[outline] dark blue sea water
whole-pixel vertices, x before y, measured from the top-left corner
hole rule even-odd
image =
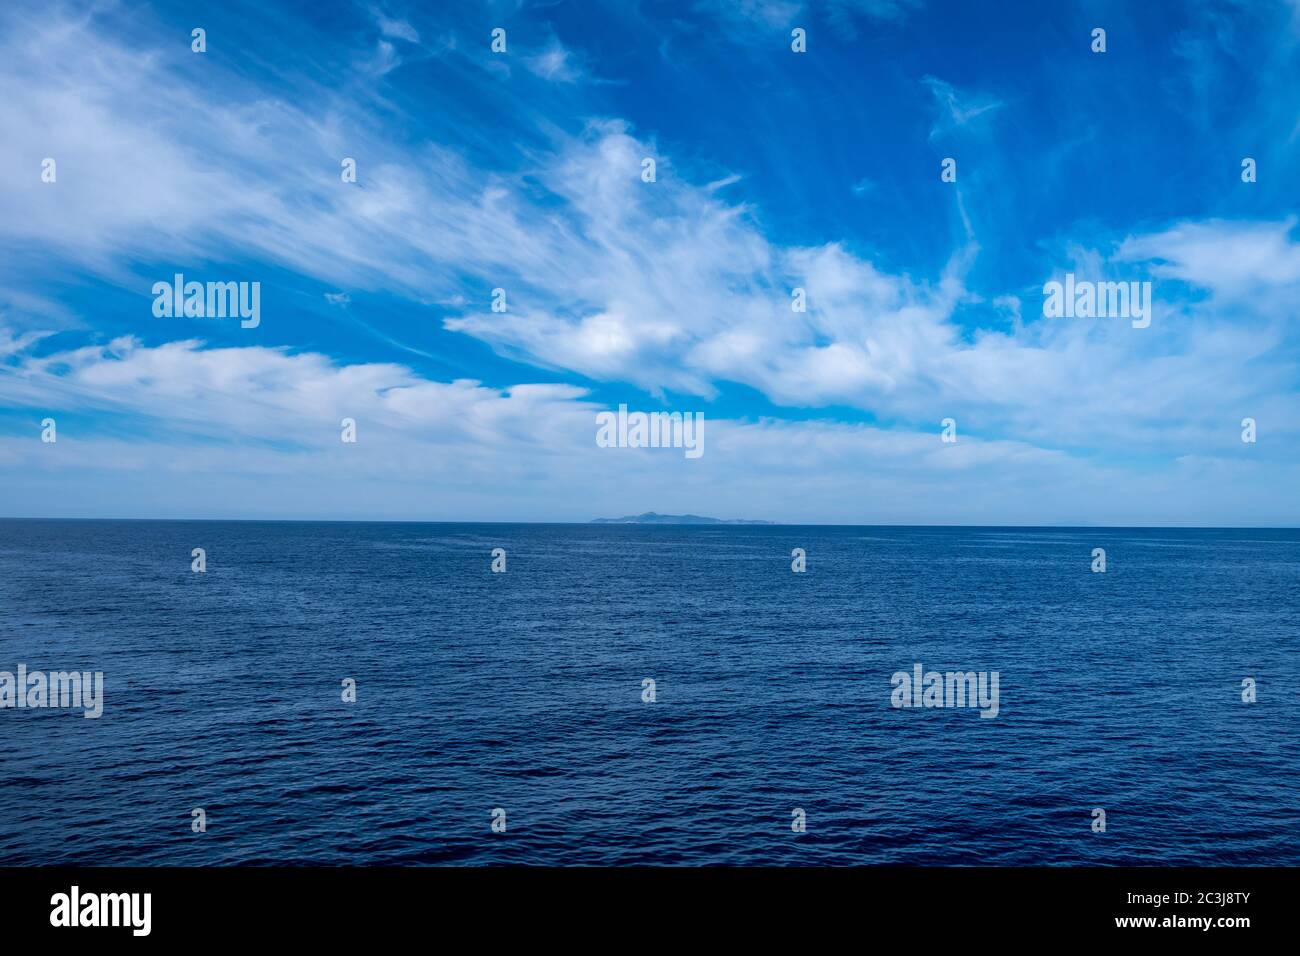
[[[92,721],[70,710],[0,710],[0,864],[1299,864],[1300,531],[607,526],[85,521],[0,521],[0,669],[104,671],[104,716]],[[890,676],[919,662],[927,669],[1000,672],[1000,715],[983,720],[975,709],[893,709]],[[807,549],[808,572],[792,574],[790,550]],[[490,572],[491,549],[507,549],[507,573]],[[207,549],[207,573],[190,572],[192,548]],[[1108,572],[1090,572],[1092,548],[1106,548]],[[1242,703],[1242,678],[1258,680],[1258,702]],[[506,809],[507,832],[490,832],[490,810]],[[191,832],[192,808],[205,808],[208,832]],[[1092,808],[1106,808],[1107,832],[1091,832]],[[357,680],[357,703],[341,701],[341,680]],[[807,811],[807,833],[791,832],[794,807]],[[644,677],[657,681],[657,701],[641,702]]]

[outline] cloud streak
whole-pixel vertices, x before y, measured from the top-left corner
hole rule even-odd
[[[490,485],[510,507],[572,518],[591,501],[612,514],[646,509],[630,495],[680,485],[679,510],[706,510],[698,501],[754,500],[762,517],[813,518],[779,496],[789,479],[832,499],[867,484],[876,503],[824,505],[827,518],[915,520],[910,488],[931,494],[930,513],[1044,522],[1080,520],[1134,520],[1134,502],[1189,524],[1223,476],[1255,483],[1253,504],[1215,506],[1224,521],[1296,515],[1280,490],[1296,469],[1297,315],[1300,257],[1293,216],[1186,217],[1074,230],[1069,244],[1048,236],[1045,256],[992,285],[981,270],[993,241],[970,226],[966,192],[949,194],[968,229],[935,270],[823,230],[781,229],[763,204],[732,196],[751,180],[742,169],[719,169],[679,140],[649,133],[586,100],[589,54],[538,29],[513,42],[524,70],[493,72],[485,49],[465,50],[455,29],[404,20],[385,7],[363,8],[356,44],[333,55],[353,71],[333,89],[303,64],[282,64],[276,83],[111,29],[94,16],[43,16],[22,5],[6,13],[0,41],[0,125],[10,133],[0,168],[0,247],[45,269],[143,293],[165,265],[223,270],[232,279],[282,274],[321,286],[311,298],[345,321],[373,296],[411,308],[443,336],[504,359],[487,374],[442,381],[403,365],[330,355],[280,313],[267,316],[257,338],[211,346],[149,318],[145,299],[134,335],[104,335],[93,303],[76,309],[85,326],[74,346],[40,283],[6,280],[0,294],[0,398],[7,404],[4,484],[30,488],[24,469],[64,468],[62,482],[100,468],[197,472],[220,458],[243,482],[268,472],[289,507],[289,478],[317,473],[377,487],[433,480],[451,496],[486,504]],[[693,471],[633,454],[614,458],[593,447],[592,413],[621,398],[704,410],[710,419],[708,462]],[[1067,271],[1095,280],[1152,280],[1157,308],[1150,330],[1116,320],[1043,319],[1040,286]],[[396,75],[409,67],[472,76],[482,109],[511,134],[496,137],[459,118],[414,132]],[[920,74],[939,114],[929,136],[987,146],[1014,104]],[[31,417],[49,409],[84,417],[104,434],[71,429],[56,459],[28,438]],[[795,3],[733,5],[723,14],[774,24],[808,9]],[[896,19],[917,10],[914,4],[879,3],[818,14]],[[339,418],[361,422],[366,451],[348,460],[336,445]],[[354,325],[399,348],[404,329],[373,312]],[[1256,416],[1269,442],[1243,450],[1238,422]],[[939,420],[956,417],[963,440],[953,449],[938,443]],[[42,184],[36,174],[43,156],[59,158],[58,184]],[[758,396],[745,411],[711,414],[737,394]],[[872,202],[887,180],[874,170],[860,203]],[[340,181],[341,158],[357,159],[358,182]],[[1122,506],[1100,488],[1118,483],[1134,491]],[[508,311],[490,310],[494,288],[505,289]],[[656,160],[656,181],[641,180],[643,159]],[[134,453],[108,434],[135,433]],[[807,311],[792,309],[795,288],[805,291]]]

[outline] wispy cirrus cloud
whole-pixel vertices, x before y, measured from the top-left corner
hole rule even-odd
[[[1111,395],[1151,350],[1126,327],[1027,323],[1014,335],[991,331],[969,340],[952,320],[959,306],[975,298],[962,281],[974,249],[956,250],[946,273],[926,281],[887,272],[836,244],[792,248],[769,241],[750,210],[674,173],[651,185],[639,178],[641,158],[658,152],[619,121],[597,121],[576,138],[553,133],[550,148],[510,175],[475,169],[460,156],[430,144],[417,159],[390,145],[366,169],[362,188],[341,189],[331,171],[304,177],[296,167],[245,160],[242,156],[328,155],[334,127],[289,104],[271,101],[222,112],[189,86],[113,79],[125,51],[100,43],[105,94],[86,106],[56,92],[37,107],[96,129],[86,178],[60,184],[60,215],[37,215],[40,187],[10,193],[11,213],[0,235],[47,242],[90,268],[119,268],[107,251],[155,254],[163,244],[210,257],[236,244],[340,286],[398,289],[417,299],[436,287],[468,308],[445,327],[481,339],[514,359],[607,382],[627,382],[652,393],[676,392],[710,399],[727,382],[755,387],[777,405],[798,408],[845,405],[916,425],[957,409],[974,409],[990,429],[1031,428],[1038,440],[1094,441],[1100,433],[1131,435],[1133,442],[1155,442],[1172,404],[1192,414],[1207,402],[1200,384],[1231,341],[1241,361],[1262,361],[1277,338],[1244,327],[1236,340],[1225,331],[1179,337],[1172,355],[1170,338],[1149,338],[1164,367],[1165,392],[1159,402],[1091,409],[1095,432],[1063,422],[1077,404],[1063,384],[1085,375]],[[1207,222],[1125,241],[1117,261],[1154,260],[1152,276],[1183,274],[1222,287],[1258,288],[1288,277],[1297,250],[1280,227]],[[170,137],[130,123],[126,103],[148,95],[152,106],[164,116],[201,115],[225,130],[229,162],[199,154],[200,130],[181,122]],[[130,204],[111,202],[106,177],[143,149],[165,158],[167,174]],[[509,293],[509,312],[471,311],[498,285]],[[808,312],[790,311],[794,287],[806,288]],[[959,119],[977,116],[993,105],[966,107],[952,102]],[[16,115],[15,129],[32,131],[34,123]],[[1112,419],[1122,412],[1127,427],[1116,432]],[[94,41],[73,31],[64,42]]]
[[[1293,237],[1297,220],[1293,215],[1282,222],[1250,222],[1214,221],[1180,223],[1156,233],[1126,238],[1115,255],[1119,261],[1149,262],[1152,276],[1176,279],[1210,291],[1220,298],[1245,297],[1259,300],[1260,307],[1266,307],[1265,297],[1273,304],[1292,305],[1300,280],[1300,243]],[[1288,298],[1283,304],[1272,301],[1283,294]]]
[[[929,135],[931,140],[937,139],[961,127],[968,125],[978,118],[1001,108],[1005,105],[1001,100],[985,95],[960,92],[951,84],[932,76],[922,77],[922,82],[933,96],[938,108],[938,118]]]
[[[1042,261],[1020,262],[990,280],[978,271],[1004,235],[959,236],[937,269],[913,265],[903,249],[875,250],[814,223],[792,234],[748,188],[760,177],[714,164],[679,140],[650,135],[585,98],[588,51],[560,44],[550,29],[511,30],[517,70],[495,76],[483,36],[467,50],[440,40],[432,58],[420,38],[454,36],[458,27],[365,7],[355,46],[332,54],[354,69],[334,87],[288,57],[273,82],[80,16],[45,17],[19,7],[0,34],[0,124],[10,133],[0,166],[0,246],[37,267],[137,293],[126,319],[81,301],[81,346],[49,335],[48,287],[11,278],[0,291],[0,400],[23,421],[46,409],[71,409],[138,435],[131,462],[193,471],[220,444],[232,473],[306,475],[314,469],[387,487],[380,461],[402,463],[392,485],[436,479],[456,500],[486,502],[485,475],[507,476],[500,498],[567,518],[597,499],[611,512],[643,511],[646,503],[608,497],[681,483],[684,512],[743,488],[766,517],[814,518],[779,501],[783,476],[795,474],[825,497],[866,482],[886,500],[880,518],[910,520],[909,487],[994,518],[1070,523],[1069,501],[1089,520],[1131,520],[1140,503],[1163,515],[1191,514],[1223,475],[1248,476],[1263,488],[1252,506],[1288,514],[1280,488],[1295,462],[1277,442],[1244,455],[1236,428],[1245,414],[1266,422],[1269,439],[1295,434],[1297,334],[1293,303],[1300,255],[1292,220],[1273,215],[1170,217],[1120,226],[1056,224]],[[144,293],[160,268],[189,262],[309,284],[312,301],[387,346],[425,327],[443,338],[408,353],[432,359],[449,339],[464,344],[487,373],[444,380],[394,362],[328,354],[287,308],[266,321],[256,341],[202,345],[190,327],[152,321]],[[758,398],[716,419],[708,464],[693,473],[644,456],[592,457],[591,413],[613,395],[711,408],[739,393]],[[1082,278],[1154,281],[1158,306],[1151,330],[1120,321],[1044,320],[1040,285],[1068,269]],[[939,114],[930,138],[988,132],[1013,104],[920,74]],[[398,87],[406,54],[423,69],[452,71],[480,97],[467,106],[448,95],[428,109],[441,126],[418,126]],[[6,445],[10,484],[27,468],[94,468],[111,443],[70,430],[68,458],[44,458],[17,437]],[[347,414],[363,422],[369,452],[359,460],[338,458],[337,420]],[[887,163],[860,197],[863,205],[897,190]],[[965,154],[957,209],[982,197]],[[956,416],[964,439],[953,449],[937,443],[938,421]],[[41,184],[33,171],[47,154],[60,158],[58,185]],[[912,13],[915,5],[882,3],[854,9],[884,19]],[[1133,497],[1121,506],[1089,483],[1125,483]],[[340,183],[339,159],[358,159],[358,183]],[[475,488],[441,461],[474,462]],[[744,16],[785,18],[774,5],[741,7]],[[505,289],[508,311],[490,311],[492,289]],[[641,180],[644,158],[657,159],[657,181]],[[383,308],[360,317],[368,296],[383,297]],[[792,310],[793,289],[805,290],[807,311]],[[387,45],[392,55],[367,66],[365,57]],[[834,517],[872,517],[846,504]],[[554,506],[529,481],[570,503]],[[997,483],[1027,500],[1008,502]],[[567,96],[564,115],[546,112]]]
[[[843,27],[853,27],[856,21],[874,19],[893,20],[900,19],[922,6],[922,0],[702,0],[696,7],[727,19],[751,21],[766,27],[797,26],[794,19],[810,15],[825,16],[827,20]]]
[[[575,55],[553,36],[544,48],[535,53],[525,55],[524,61],[530,71],[549,81],[564,83],[572,83],[581,78],[584,72]]]
[[[383,36],[414,44],[420,42],[420,34],[407,20],[387,15],[382,8],[372,5],[369,10]]]

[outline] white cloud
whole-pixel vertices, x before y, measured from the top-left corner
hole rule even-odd
[[[726,19],[751,22],[761,27],[770,28],[798,25],[796,19],[824,15],[831,23],[850,29],[858,18],[892,20],[901,19],[909,12],[921,6],[921,0],[701,0],[697,7]]]
[[[373,52],[369,57],[362,61],[362,68],[373,75],[382,77],[396,69],[402,64],[402,60],[394,45],[386,40],[379,40],[376,44]]]
[[[924,76],[922,82],[932,93],[939,108],[939,116],[929,135],[932,141],[954,130],[967,125],[979,117],[1000,108],[1004,105],[1000,100],[984,95],[959,92],[953,85],[932,76]]]
[[[205,348],[193,341],[147,347],[126,338],[104,346],[22,357],[0,376],[0,403],[32,413],[30,435],[0,438],[0,471],[11,513],[237,517],[381,517],[453,520],[579,520],[651,509],[797,521],[940,523],[967,521],[973,509],[991,523],[1248,523],[1299,516],[1294,496],[1275,484],[1259,484],[1260,465],[1246,458],[1178,462],[1136,477],[1019,442],[983,441],[967,436],[945,446],[936,428],[918,433],[826,422],[730,421],[706,418],[706,455],[692,462],[672,449],[603,449],[595,446],[594,408],[580,388],[529,384],[495,390],[470,381],[433,382],[395,364],[338,364],[321,355],[255,347]],[[40,442],[38,422],[47,408],[77,407],[77,414],[62,421],[56,446]],[[109,438],[85,423],[105,413],[120,420],[110,432],[132,431],[127,438]],[[1255,483],[1250,496],[1211,495],[1224,480]],[[347,446],[338,439],[340,418],[356,418],[359,442]]]
[[[1123,242],[1115,257],[1118,261],[1151,263],[1151,274],[1157,277],[1178,279],[1228,298],[1286,291],[1293,297],[1300,280],[1300,244],[1290,238],[1297,221],[1292,217],[1277,223],[1211,221],[1184,223],[1155,234],[1131,237]]]
[[[547,46],[538,53],[523,57],[525,64],[531,72],[551,82],[573,83],[581,77],[583,72],[577,64],[574,55],[553,37]]]
[[[373,429],[395,430],[426,440],[447,436],[463,438],[497,430],[535,437],[530,421],[552,421],[559,406],[571,417],[586,407],[574,404],[586,391],[569,385],[522,385],[506,390],[488,389],[474,381],[432,382],[401,366],[381,363],[337,364],[321,354],[266,347],[204,348],[198,340],[177,341],[150,348],[128,336],[101,346],[91,346],[44,355],[25,354],[0,382],[0,395],[17,404],[59,403],[154,418],[182,435],[277,440],[290,444],[321,445],[337,439],[338,422],[342,417],[366,418]]]
[[[406,20],[387,16],[380,8],[372,6],[370,10],[380,31],[385,37],[402,40],[413,44],[420,42],[419,32]]]
[[[1048,277],[1026,275],[1011,330],[978,330],[961,324],[961,309],[982,304],[966,286],[976,247],[958,248],[938,277],[889,270],[836,241],[799,248],[769,238],[756,211],[724,197],[721,178],[703,186],[623,122],[601,120],[577,137],[550,130],[550,146],[531,150],[523,168],[478,169],[447,147],[394,145],[355,104],[315,91],[300,104],[265,98],[231,78],[222,100],[183,79],[167,59],[124,48],[82,25],[35,23],[29,44],[0,44],[0,122],[13,146],[0,156],[0,243],[53,251],[67,266],[148,289],[127,263],[153,257],[218,260],[233,249],[352,291],[383,290],[465,309],[445,324],[526,362],[703,402],[729,382],[750,386],[781,407],[844,405],[870,412],[898,432],[821,422],[720,425],[707,465],[693,473],[651,471],[707,498],[738,481],[779,503],[773,483],[712,462],[733,448],[766,463],[808,461],[830,468],[824,477],[805,476],[826,494],[848,487],[896,449],[928,448],[940,418],[955,415],[966,441],[953,456],[895,463],[876,487],[904,515],[908,481],[960,499],[970,491],[936,473],[958,463],[1004,470],[1010,483],[1034,478],[1073,488],[1088,469],[1050,449],[1101,445],[1130,454],[1229,456],[1243,414],[1267,419],[1269,436],[1294,434],[1294,296],[1300,253],[1287,223],[1186,223],[1124,241],[1115,255],[1076,249],[1080,271],[1155,277],[1159,310],[1150,330],[1115,321],[1043,320],[1034,288]],[[431,383],[396,365],[337,365],[322,356],[274,349],[204,349],[189,341],[148,348],[131,339],[42,358],[29,353],[36,340],[18,333],[0,339],[0,387],[8,400],[32,409],[55,400],[132,413],[213,442],[232,435],[303,445],[333,441],[339,416],[365,418],[365,435],[415,476],[426,474],[450,441],[457,459],[589,493],[596,475],[630,489],[647,487],[620,459],[591,459],[589,409],[573,386],[521,386],[504,392],[469,382]],[[969,122],[997,104],[966,100],[934,80],[947,122]],[[533,456],[505,454],[512,440],[564,451],[553,471]],[[364,141],[357,184],[340,185],[336,160]],[[1187,282],[1213,291],[1207,302],[1174,298],[1160,280]],[[58,186],[41,185],[29,156],[60,158]],[[50,82],[43,63],[77,63],[75,82]],[[490,313],[487,290],[506,287],[510,311]],[[672,510],[662,502],[627,502],[608,511]],[[639,179],[644,156],[658,157],[658,182]],[[808,312],[791,312],[790,290],[807,289]],[[1016,435],[1021,442],[978,442],[980,434]],[[260,468],[287,460],[262,448]],[[697,484],[701,474],[721,476],[713,489]],[[792,442],[808,453],[790,459]]]

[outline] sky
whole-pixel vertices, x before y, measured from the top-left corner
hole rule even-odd
[[[1300,0],[1179,1],[699,0],[692,2],[79,2],[7,0],[0,20],[0,516],[575,521],[654,510],[795,523],[1021,525],[1300,526]],[[623,405],[632,411],[704,414],[704,450],[598,446],[596,415]],[[1151,319],[1044,315],[1044,286],[1069,274],[1082,282],[1151,282]],[[180,273],[189,281],[259,283],[260,319],[156,315],[154,285]]]

